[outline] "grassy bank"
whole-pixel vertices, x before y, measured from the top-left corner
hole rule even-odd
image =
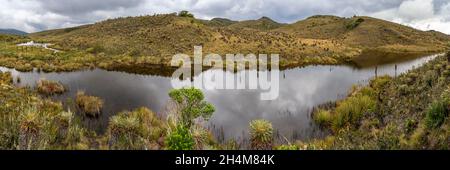
[[[346,99],[337,102],[335,106],[330,109],[318,109],[313,115],[315,122],[320,125],[323,129],[333,133],[325,139],[300,143],[302,147],[310,149],[450,149],[450,122],[449,118],[450,104],[449,96],[450,88],[450,64],[448,60],[444,55],[419,68],[410,71],[398,77],[394,78],[386,76],[376,78],[371,81],[369,86],[361,87],[355,87]]]

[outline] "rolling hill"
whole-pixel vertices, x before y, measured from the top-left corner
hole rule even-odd
[[[361,48],[381,48],[393,51],[397,50],[406,51],[438,51],[441,49],[448,48],[449,36],[439,32],[433,31],[422,31],[406,26],[391,22],[369,17],[360,17],[344,18],[333,16],[319,16],[313,16],[306,19],[284,27],[279,28],[277,31],[294,34],[299,37],[318,39],[327,39],[342,43],[349,46]]]
[[[189,17],[181,17],[174,14],[159,14],[151,16],[129,17],[105,20],[94,24],[71,28],[46,31],[30,34],[33,39],[54,43],[56,48],[64,50],[85,50],[94,54],[142,56],[151,56],[160,58],[161,62],[167,64],[173,55],[179,53],[192,54],[194,45],[202,45],[204,53],[232,54],[241,53],[279,53],[281,57],[281,64],[286,66],[293,65],[316,64],[335,64],[350,60],[368,49],[375,49],[390,52],[428,53],[442,51],[449,49],[450,36],[434,31],[422,31],[398,24],[370,17],[359,17],[345,18],[333,16],[313,16],[301,21],[291,24],[284,24],[278,23],[267,17],[263,17],[257,20],[237,21],[221,18],[215,18],[211,20],[200,20]]]
[[[17,35],[26,35],[29,33],[15,29],[0,29],[0,34],[4,34]]]

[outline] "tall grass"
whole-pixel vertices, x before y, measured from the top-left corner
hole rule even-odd
[[[374,111],[376,104],[376,103],[373,99],[368,96],[364,95],[356,95],[350,97],[339,103],[336,109],[336,113],[333,119],[332,123],[333,129],[337,130],[345,126],[347,126],[354,127],[358,125],[359,121],[363,116],[366,112],[367,113]]]
[[[92,116],[94,117],[99,115],[100,114],[103,107],[104,102],[101,98],[93,96],[86,95],[84,91],[78,91],[76,95],[76,101],[77,105],[85,115]]]
[[[158,140],[165,135],[165,124],[157,117],[155,113],[146,108],[140,108],[130,112],[123,112],[110,118],[108,130],[108,144],[111,149],[159,149],[163,147],[163,143]]]

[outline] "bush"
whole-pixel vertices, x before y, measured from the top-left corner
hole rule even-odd
[[[103,105],[103,100],[98,97],[86,95],[84,91],[78,91],[76,97],[76,101],[77,105],[81,110],[83,113],[89,116],[98,116],[101,112]]]
[[[364,19],[362,18],[358,18],[356,19],[352,19],[351,22],[346,25],[346,28],[350,30],[354,29],[359,26],[363,21],[364,23]]]
[[[363,115],[363,114],[374,110],[375,108],[376,102],[368,96],[362,95],[355,95],[357,96],[352,96],[339,103],[336,109],[336,113],[333,120],[332,124],[334,129],[336,130],[348,125],[355,126],[356,126],[359,121]]]
[[[273,129],[272,125],[269,121],[265,120],[254,120],[250,122],[250,134],[251,148],[257,150],[268,150],[272,149],[273,143]]]
[[[431,128],[431,129],[440,127],[441,125],[444,121],[448,114],[446,108],[446,106],[443,101],[439,100],[432,103],[427,112],[426,115],[425,121],[427,128]]]
[[[181,125],[178,125],[173,132],[170,132],[166,140],[167,149],[172,150],[190,150],[194,149],[195,143],[195,142],[188,128],[185,127]]]
[[[200,117],[206,119],[206,120],[210,118],[215,110],[214,106],[208,102],[204,101],[204,96],[201,90],[193,88],[183,88],[181,89],[175,89],[170,91],[169,94],[170,98],[177,103],[177,115],[181,121],[182,125],[189,129],[193,125],[193,120]]]
[[[185,17],[194,18],[194,15],[190,13],[187,11],[180,11],[178,15],[180,17]]]
[[[37,82],[37,88],[39,93],[47,95],[60,94],[66,91],[64,87],[61,83],[54,81],[42,79]]]

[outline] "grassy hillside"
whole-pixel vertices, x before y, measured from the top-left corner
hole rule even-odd
[[[306,19],[284,27],[279,28],[277,31],[288,33],[291,33],[299,37],[307,38],[332,40],[337,43],[342,43],[351,47],[364,48],[376,48],[385,51],[417,52],[438,51],[449,47],[449,36],[435,31],[430,31],[426,32],[402,25],[370,17],[360,17],[344,18],[333,16],[322,16],[313,16]]]
[[[390,22],[368,17],[343,18],[334,16],[314,16],[292,24],[280,24],[264,16],[258,20],[238,21],[221,18],[216,18],[209,21],[199,20],[192,17],[181,17],[174,14],[164,14],[160,15],[119,18],[102,21],[94,24],[71,28],[45,31],[29,35],[33,40],[53,43],[54,47],[68,53],[82,52],[89,56],[100,58],[105,62],[100,65],[110,68],[109,66],[122,67],[121,65],[132,65],[138,61],[142,64],[169,64],[171,57],[179,52],[192,55],[194,46],[202,44],[204,54],[213,53],[224,55],[229,53],[233,54],[240,53],[246,54],[253,53],[280,54],[282,67],[301,66],[311,64],[338,64],[351,61],[358,56],[369,50],[387,53],[402,53],[419,54],[440,52],[450,48],[450,36],[434,31],[422,31]],[[125,57],[130,62],[126,63],[121,59],[116,60],[114,64],[112,60]],[[100,62],[90,63],[98,66]],[[143,56],[146,60],[138,59]],[[127,57],[132,57],[130,61]]]
[[[410,71],[395,78],[386,76],[379,77],[371,81],[369,86],[359,87],[355,86],[346,99],[339,101],[330,108],[325,108],[319,109],[313,115],[315,122],[325,129],[330,131],[332,135],[322,140],[318,140],[303,144],[302,146],[312,149],[421,149],[450,149],[450,121],[449,117],[450,111],[450,52],[446,56],[441,56],[419,68]]]
[[[358,49],[336,44],[328,40],[320,40],[300,38],[283,32],[263,31],[255,28],[271,29],[282,25],[265,18],[254,21],[247,21],[231,24],[229,20],[217,19],[209,22],[216,22],[216,26],[211,26],[211,23],[188,17],[180,17],[173,14],[163,15],[121,18],[103,21],[95,24],[72,28],[40,32],[30,35],[33,39],[55,43],[55,47],[64,51],[73,50],[82,50],[94,54],[141,56],[151,56],[159,59],[161,63],[168,63],[173,55],[179,53],[192,54],[194,45],[202,45],[204,53],[214,52],[220,54],[235,53],[279,53],[282,58],[282,64],[286,66],[291,65],[318,64],[336,64],[359,54]]]

